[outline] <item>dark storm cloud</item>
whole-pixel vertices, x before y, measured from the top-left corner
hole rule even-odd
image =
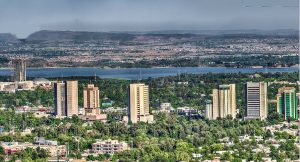
[[[164,30],[189,29],[193,30],[204,29],[262,29],[266,30],[270,29],[284,29],[289,28],[298,29],[299,18],[298,15],[298,0],[0,0],[0,32],[9,32],[14,33],[21,37],[24,37],[33,32],[41,29],[64,30],[114,31],[123,31]]]

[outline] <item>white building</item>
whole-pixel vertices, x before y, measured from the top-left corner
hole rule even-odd
[[[161,103],[160,106],[160,110],[169,110],[173,109],[171,103]]]
[[[101,141],[97,141],[97,142],[92,144],[92,153],[103,154],[107,153],[108,154],[112,154],[116,152],[122,152],[120,151],[128,150],[129,148],[126,142],[121,141],[120,143],[118,140],[113,140],[109,139],[107,140]]]

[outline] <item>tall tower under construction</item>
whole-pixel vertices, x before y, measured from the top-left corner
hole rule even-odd
[[[15,58],[17,59],[13,59],[12,62],[12,63],[14,70],[13,80],[16,82],[19,82],[26,81],[26,62],[25,58]]]

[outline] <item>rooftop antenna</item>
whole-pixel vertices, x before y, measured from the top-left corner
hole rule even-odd
[[[97,78],[96,71],[94,74],[94,82],[96,83]]]
[[[11,62],[10,63],[12,68],[11,69],[11,81],[14,81],[14,69],[13,62],[13,58],[11,58]]]
[[[139,71],[139,79],[137,80],[141,81],[142,79],[141,68]]]

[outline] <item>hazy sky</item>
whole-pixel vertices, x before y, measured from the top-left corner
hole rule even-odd
[[[32,32],[43,29],[56,30],[117,31],[136,31],[159,30],[191,30],[214,29],[262,29],[266,30],[279,29],[298,29],[299,21],[299,5],[298,0],[0,0],[0,33],[8,32],[15,34],[19,37],[26,37]]]

